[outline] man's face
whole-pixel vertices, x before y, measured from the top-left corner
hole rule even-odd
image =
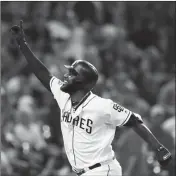
[[[85,80],[85,78],[79,73],[80,72],[75,70],[75,69],[68,69],[68,74],[67,72],[64,76],[63,85],[61,86],[61,90],[67,93],[72,93],[78,91],[78,90],[82,90],[84,86]]]

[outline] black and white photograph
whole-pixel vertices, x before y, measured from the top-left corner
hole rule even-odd
[[[1,176],[175,176],[175,73],[176,69],[175,62],[175,15],[175,1],[1,1],[1,111]]]

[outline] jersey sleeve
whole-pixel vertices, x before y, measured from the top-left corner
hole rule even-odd
[[[60,89],[63,83],[62,81],[54,76],[50,79],[50,87],[51,91],[59,106],[61,108],[63,107],[64,103],[68,98],[68,94],[64,92]]]
[[[124,126],[122,125],[126,124],[130,117],[132,113],[131,111],[120,105],[119,104],[112,101],[111,100],[109,104],[110,110],[110,115],[109,113],[108,123],[109,123],[116,126]]]

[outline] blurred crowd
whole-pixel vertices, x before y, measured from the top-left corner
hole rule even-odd
[[[19,24],[19,20],[23,18],[24,24],[24,28],[27,40],[32,50],[35,54],[49,69],[53,74],[61,79],[65,71],[63,65],[70,64],[77,59],[83,59],[87,60],[96,66],[99,71],[99,81],[93,92],[105,98],[110,98],[129,109],[141,115],[145,122],[156,136],[171,152],[175,158],[175,90],[174,39],[174,12],[175,14],[174,2],[57,2],[32,2],[28,1],[14,2],[1,2],[1,133],[1,176],[52,176],[75,175],[72,171],[65,155],[60,127],[60,110],[52,96],[42,85],[32,73],[18,47],[11,37],[9,31],[10,27],[15,24]],[[130,129],[125,127],[117,130],[113,145],[116,155],[122,166],[124,176],[173,176],[175,163],[173,161],[166,169],[161,169],[155,159],[154,154],[148,145]]]

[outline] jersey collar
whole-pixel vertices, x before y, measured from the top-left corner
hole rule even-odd
[[[75,107],[74,106],[75,112],[80,106],[84,106],[86,102],[90,99],[92,92],[88,92],[81,100]]]
[[[88,104],[96,95],[94,94],[90,91],[90,94],[89,95],[82,104],[82,108],[86,107]]]
[[[89,103],[96,95],[91,92],[89,92],[79,103],[76,107],[77,108],[73,108],[73,115],[72,113],[73,118],[74,118],[80,114],[82,112],[83,108],[85,108]]]

